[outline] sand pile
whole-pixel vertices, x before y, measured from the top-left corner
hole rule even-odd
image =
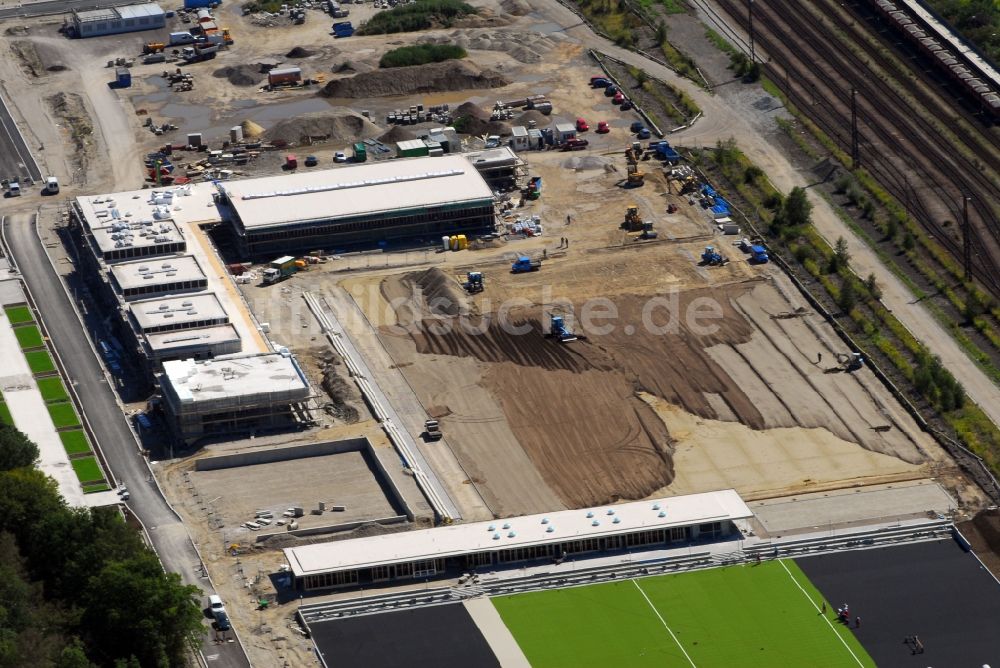
[[[529,110],[519,116],[513,120],[513,124],[528,127],[531,121],[534,121],[537,127],[544,127],[549,125],[550,121],[549,117],[536,110]]]
[[[263,79],[260,66],[251,64],[242,64],[244,65],[229,66],[217,69],[213,72],[213,77],[227,79],[232,85],[244,87],[255,86],[259,84]]]
[[[389,144],[397,142],[411,140],[416,138],[416,134],[413,132],[400,126],[394,126],[393,128],[379,137],[378,140],[383,143]]]
[[[510,83],[509,79],[492,70],[484,70],[472,63],[464,61],[449,61],[418,66],[395,68],[362,73],[350,78],[339,79],[328,83],[318,94],[327,97],[363,98],[473,89],[485,89],[505,86]]]
[[[456,129],[462,133],[475,136],[488,135],[509,135],[511,131],[511,124],[501,121],[490,121],[490,113],[470,101],[459,106],[453,113]]]
[[[611,160],[607,158],[596,156],[574,156],[563,161],[562,166],[567,169],[571,169],[576,171],[597,170],[603,170],[613,164]]]
[[[289,143],[310,143],[316,141],[356,141],[377,136],[382,130],[366,118],[347,110],[332,112],[319,112],[300,115],[280,122],[267,131],[267,137],[272,141],[281,141]]]
[[[533,32],[521,32],[505,30],[487,30],[474,31],[455,31],[448,35],[421,38],[418,43],[454,44],[467,50],[490,51],[506,53],[519,62],[529,64],[541,62],[547,53],[557,46],[564,38]]]
[[[262,126],[251,120],[246,120],[241,123],[241,125],[244,137],[251,138],[255,138],[264,134],[265,130]]]
[[[431,315],[443,315],[452,316],[459,315],[464,309],[465,296],[455,281],[438,268],[432,268],[425,271],[408,274],[406,278],[410,283],[415,292],[419,291],[427,305],[428,311]]]
[[[296,46],[287,53],[286,56],[288,58],[306,58],[315,55],[315,52],[309,50],[299,46]]]

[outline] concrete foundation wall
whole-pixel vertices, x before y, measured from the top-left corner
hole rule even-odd
[[[197,460],[195,464],[195,471],[206,471],[268,463],[351,452],[368,450],[371,446],[366,438],[357,438],[333,441],[280,448],[268,449],[210,457]]]
[[[414,521],[413,513],[372,447],[368,439],[364,437],[317,443],[208,457],[195,461],[195,471],[206,471],[269,463],[352,452],[365,452],[367,459],[375,468],[379,477],[379,482],[395,506],[403,512],[402,519],[389,518],[382,520],[373,520],[383,524],[405,520]],[[335,525],[320,532],[321,527],[285,532],[297,535],[348,530],[342,525]]]
[[[366,524],[373,523],[383,525],[390,525],[408,522],[408,518],[404,514],[390,517],[366,520],[361,520],[350,522],[299,529],[256,535],[256,543],[263,543],[276,536],[292,535],[297,537],[301,537],[350,531]]]

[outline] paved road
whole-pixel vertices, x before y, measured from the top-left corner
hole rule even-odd
[[[200,560],[185,528],[154,484],[148,481],[151,473],[139,451],[133,434],[86,336],[81,334],[81,323],[36,233],[33,214],[8,216],[4,223],[4,234],[11,253],[36,303],[54,346],[81,401],[83,409],[115,478],[127,483],[130,492],[129,509],[142,521],[165,568],[169,571],[180,573],[183,580],[204,590],[206,596],[214,591],[209,581],[201,576]],[[250,666],[238,642],[214,646],[208,628],[203,650],[214,666],[235,668]]]
[[[68,14],[74,10],[86,10],[128,5],[137,3],[125,0],[50,0],[43,2],[30,2],[18,7],[7,7],[0,10],[0,20],[19,17],[30,17],[61,14]]]
[[[41,180],[41,175],[39,169],[15,123],[1,95],[0,98],[0,178],[6,179],[16,176],[22,179],[28,175],[37,182]]]

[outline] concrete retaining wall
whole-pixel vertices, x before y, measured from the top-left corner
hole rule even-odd
[[[404,515],[382,518],[361,520],[337,524],[305,528],[257,535],[256,542],[261,543],[277,536],[291,535],[301,537],[350,531],[366,524],[373,523],[384,525],[392,525],[407,522],[409,518]]]
[[[265,449],[254,451],[209,457],[197,460],[195,466],[195,471],[206,471],[269,463],[352,452],[370,450],[370,444],[366,438],[357,438],[272,449]]]
[[[383,524],[406,520],[413,521],[414,515],[380,459],[375,453],[370,442],[366,437],[356,438],[253,451],[208,457],[195,461],[195,471],[207,471],[270,463],[353,452],[361,452],[365,454],[368,462],[376,469],[379,484],[389,496],[396,509],[402,511],[403,515],[395,516],[386,520],[373,520]],[[306,535],[347,530],[343,528],[314,527],[285,533],[296,535]],[[270,534],[259,536],[258,541]],[[336,527],[344,525],[332,525]]]

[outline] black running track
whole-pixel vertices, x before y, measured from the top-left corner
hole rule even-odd
[[[312,636],[328,668],[499,668],[499,663],[483,636],[462,604],[448,604],[401,611],[369,615],[311,624]]]
[[[848,603],[853,627],[855,615],[862,618],[861,628],[852,630],[880,668],[980,668],[985,664],[1000,668],[1000,586],[971,553],[966,553],[951,539],[897,547],[854,551],[797,559],[796,562],[834,608]],[[903,638],[918,635],[925,648],[924,654],[913,655]]]

